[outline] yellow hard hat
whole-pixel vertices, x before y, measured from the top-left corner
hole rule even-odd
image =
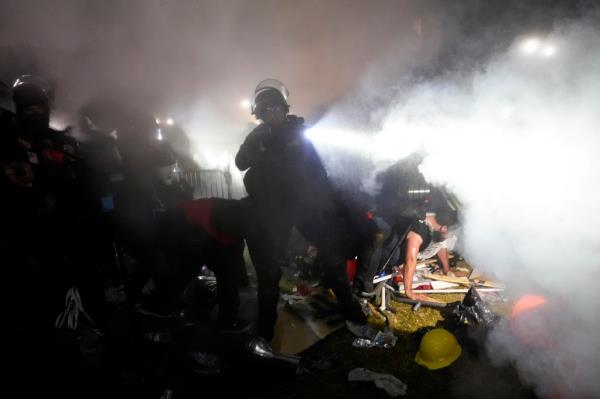
[[[453,334],[446,330],[441,328],[436,328],[424,335],[420,344],[420,349],[416,355],[415,360],[417,364],[424,366],[431,370],[434,370],[446,367],[453,363],[461,354],[462,350]]]

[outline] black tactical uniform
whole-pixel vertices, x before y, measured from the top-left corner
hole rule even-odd
[[[77,141],[65,134],[49,127],[49,103],[47,95],[42,88],[26,83],[15,88],[14,96],[16,111],[14,121],[5,129],[0,137],[0,184],[1,188],[0,207],[2,226],[0,230],[0,243],[7,280],[11,282],[7,293],[15,298],[24,298],[14,319],[31,326],[36,325],[50,328],[58,312],[64,308],[64,296],[67,290],[81,274],[81,245],[79,232],[85,224],[83,215],[86,204],[82,199],[83,184]]]
[[[325,170],[313,145],[304,135],[303,119],[289,114],[282,123],[271,125],[264,123],[255,128],[247,137],[236,156],[236,165],[241,171],[248,170],[243,180],[249,196],[244,202],[247,216],[247,243],[258,276],[259,324],[259,333],[268,340],[273,337],[273,329],[277,316],[277,305],[279,297],[279,281],[281,277],[280,261],[284,256],[292,225],[296,226],[305,239],[317,246],[321,258],[326,268],[324,279],[333,290],[346,317],[355,321],[365,322],[365,316],[352,294],[345,272],[345,259],[344,214],[337,204]],[[282,101],[288,111],[284,97],[268,91],[262,91],[274,101]]]

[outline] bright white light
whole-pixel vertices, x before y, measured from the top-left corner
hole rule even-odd
[[[167,125],[172,126],[174,124],[174,120],[172,118],[168,118],[166,121]]]
[[[408,190],[408,194],[429,194],[430,192],[430,190],[428,189],[419,189],[417,190]]]
[[[522,46],[521,47],[523,51],[527,54],[532,54],[538,51],[540,47],[540,41],[536,38],[532,38],[523,42]]]
[[[157,124],[161,124],[161,120],[158,118],[155,119],[155,120]]]
[[[198,153],[194,153],[193,155],[193,159],[195,162],[199,162],[200,161],[200,157]]]
[[[552,45],[548,45],[543,49],[542,54],[547,57],[550,57],[554,55],[556,51],[555,47],[551,46]]]
[[[513,112],[511,107],[504,107],[501,113],[503,118],[507,119],[508,118],[512,115]]]
[[[310,129],[306,129],[304,132],[305,137],[312,141],[314,140],[317,134],[317,130],[314,129],[316,128],[308,128]]]
[[[354,152],[369,156],[377,160],[396,160],[404,157],[418,149],[422,144],[422,138],[427,132],[417,129],[413,129],[409,132],[396,126],[373,135],[372,132],[346,130],[333,128],[327,128],[316,126],[305,131],[305,136],[317,146],[326,146],[337,147],[346,151]]]
[[[240,102],[240,106],[245,109],[250,109],[251,105],[251,103],[248,99],[244,99]]]
[[[157,131],[157,139],[160,141],[164,140],[163,139],[162,132],[160,128],[158,128]]]
[[[304,134],[310,140],[314,143],[344,148],[353,151],[365,151],[365,149],[369,148],[368,144],[368,140],[364,135],[357,132],[354,132],[337,129],[316,127],[316,126],[306,130]]]
[[[214,169],[225,170],[230,163],[230,161],[232,158],[228,151],[219,151],[215,149],[208,149],[208,148],[203,151],[203,166],[210,169]]]

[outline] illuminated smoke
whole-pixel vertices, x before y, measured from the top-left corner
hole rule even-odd
[[[600,225],[600,158],[598,154],[600,147],[600,31],[591,24],[565,26],[541,40],[523,42],[519,39],[503,53],[493,56],[483,71],[468,78],[446,75],[443,79],[417,84],[397,101],[383,118],[380,129],[362,135],[349,131],[347,141],[342,133],[324,123],[316,126],[310,134],[329,159],[328,144],[365,154],[380,169],[420,148],[427,154],[419,168],[429,182],[446,186],[464,203],[462,253],[468,260],[488,274],[494,275],[508,284],[508,295],[516,297],[526,293],[539,293],[549,299],[549,313],[535,321],[530,334],[542,331],[554,341],[542,349],[524,345],[506,325],[496,329],[489,342],[491,354],[496,362],[515,361],[523,379],[533,384],[540,395],[548,395],[558,390],[571,396],[600,395],[600,384],[594,374],[600,367],[600,292],[594,285],[600,261],[600,243],[597,230]]]

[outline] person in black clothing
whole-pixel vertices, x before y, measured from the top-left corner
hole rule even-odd
[[[404,282],[406,295],[413,299],[424,299],[423,295],[415,294],[412,289],[412,281],[418,257],[428,246],[434,238],[440,239],[449,232],[447,224],[456,222],[455,211],[441,188],[429,185],[418,169],[423,158],[421,154],[415,153],[400,161],[381,174],[378,179],[382,185],[381,190],[376,199],[377,211],[374,218],[379,226],[378,236],[373,245],[360,260],[354,287],[356,292],[371,292],[373,288],[373,278],[389,258],[388,267],[404,263]],[[441,245],[437,253],[445,273],[449,273],[448,251]]]
[[[373,279],[378,272],[383,271],[384,267],[389,272],[392,266],[396,266],[400,264],[409,265],[408,269],[414,273],[414,269],[419,252],[426,248],[431,241],[432,236],[430,228],[424,219],[405,217],[401,217],[391,226],[377,215],[379,230],[379,245],[366,253],[364,258],[360,259],[358,268],[354,283],[354,287],[357,294],[363,292],[367,293],[373,290]],[[412,285],[408,285],[406,293],[412,295]],[[412,256],[415,256],[412,263]]]
[[[52,291],[62,295],[66,292],[59,289],[60,275],[68,274],[67,269],[77,263],[74,255],[77,250],[78,229],[82,228],[85,203],[81,201],[82,184],[81,161],[78,151],[78,142],[67,134],[49,127],[50,111],[50,97],[38,78],[23,76],[16,81],[13,87],[13,100],[15,104],[15,117],[5,128],[0,138],[0,184],[2,188],[0,207],[2,226],[0,234],[0,243],[7,248],[2,254],[9,257],[7,263],[10,270],[18,274],[13,281],[40,282],[42,287],[37,293]],[[52,297],[41,294],[43,307],[53,305]],[[58,303],[63,301],[59,296]]]
[[[185,287],[199,275],[203,265],[208,266],[216,275],[218,312],[217,327],[223,330],[235,330],[242,329],[248,324],[237,316],[240,304],[239,289],[244,283],[240,270],[245,270],[243,257],[242,220],[240,201],[217,198],[204,198],[179,203],[176,207],[167,210],[159,219],[159,234],[161,246],[164,249],[168,267],[164,269],[157,286],[158,294],[165,300],[180,302],[180,306],[184,307],[182,295]],[[194,311],[193,303],[190,309]]]
[[[86,229],[86,202],[82,193],[84,189],[82,162],[78,149],[78,142],[63,132],[52,129],[49,125],[51,106],[47,88],[39,80],[27,75],[16,80],[12,93],[16,114],[3,125],[0,137],[0,258],[4,274],[3,303],[7,304],[5,314],[10,323],[6,325],[9,362],[13,374],[7,379],[18,381],[21,377],[30,376],[32,363],[45,369],[50,380],[59,369],[56,362],[65,353],[58,353],[55,339],[59,334],[54,326],[66,328],[57,317],[65,308],[65,295],[70,288],[89,278],[89,270],[85,261],[85,245],[81,232]],[[78,321],[86,319],[82,315]]]
[[[236,166],[242,171],[247,171],[244,177],[244,183],[249,196],[244,202],[247,216],[247,225],[246,239],[254,266],[257,272],[259,312],[258,333],[269,341],[274,335],[273,328],[277,318],[277,305],[279,297],[279,281],[281,277],[280,261],[284,256],[291,229],[294,224],[305,239],[318,247],[323,264],[327,265],[324,278],[332,288],[346,317],[355,321],[364,322],[366,318],[357,300],[353,297],[345,272],[343,214],[337,205],[326,172],[314,147],[304,135],[304,119],[288,113],[289,109],[287,88],[279,80],[267,79],[256,87],[252,112],[262,123],[247,136],[235,158]]]

